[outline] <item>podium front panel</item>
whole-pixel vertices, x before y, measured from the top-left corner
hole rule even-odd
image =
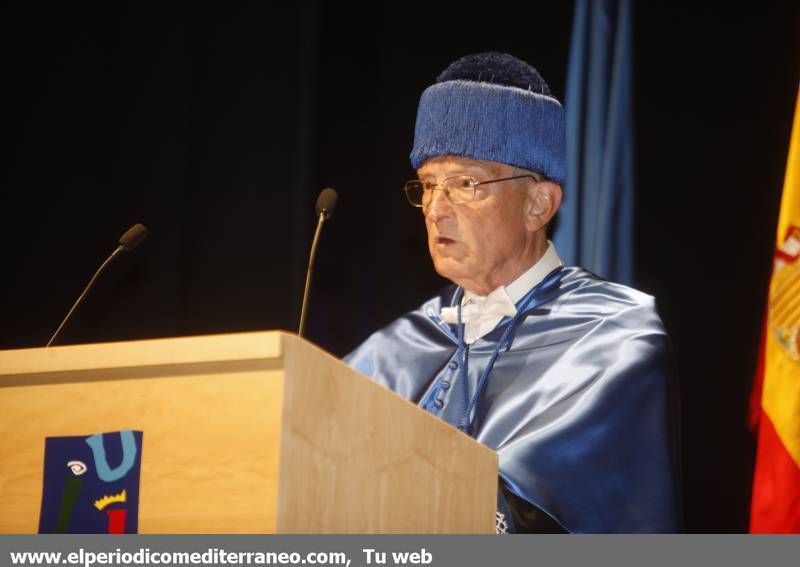
[[[42,494],[44,445],[45,437],[80,436],[124,430],[143,431],[138,527],[140,533],[269,533],[275,531],[275,511],[283,383],[278,332],[51,348],[0,352],[0,440],[0,533],[36,533]]]

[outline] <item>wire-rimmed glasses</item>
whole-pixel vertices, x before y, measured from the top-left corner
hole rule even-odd
[[[449,201],[454,204],[463,204],[475,200],[476,187],[487,184],[524,178],[531,178],[538,182],[542,180],[533,174],[520,175],[483,181],[478,181],[475,177],[467,175],[459,175],[446,178],[440,184],[415,180],[409,180],[404,187],[404,191],[410,204],[415,207],[427,208],[430,204],[435,190],[441,190]]]

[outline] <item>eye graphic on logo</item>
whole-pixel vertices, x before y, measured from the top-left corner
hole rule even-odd
[[[81,461],[77,460],[72,460],[67,463],[67,466],[75,476],[80,476],[84,474],[88,469],[85,463]]]

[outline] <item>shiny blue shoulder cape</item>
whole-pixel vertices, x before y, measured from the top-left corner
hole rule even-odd
[[[477,440],[499,453],[500,477],[510,491],[547,513],[569,532],[675,532],[681,529],[677,416],[670,345],[651,297],[628,287],[605,281],[579,268],[557,269],[528,294],[533,296],[510,338],[510,348],[504,344],[472,415],[472,433]],[[465,399],[476,391],[477,381],[509,323],[505,318],[491,333],[469,346],[466,395],[456,326],[441,322],[440,308],[453,305],[460,295],[453,285],[434,298],[371,336],[344,361],[379,383],[449,421],[465,407]]]

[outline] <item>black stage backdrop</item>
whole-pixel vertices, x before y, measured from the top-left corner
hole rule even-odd
[[[141,247],[113,264],[60,338],[63,344],[296,327],[317,192],[327,185],[338,189],[340,206],[321,241],[308,332],[310,339],[337,355],[344,355],[372,331],[436,292],[445,282],[434,274],[427,255],[421,214],[406,204],[400,188],[413,174],[408,162],[418,95],[448,63],[467,52],[506,50],[536,65],[563,100],[572,13],[572,2],[494,3],[476,11],[429,3],[272,3],[264,2],[67,4],[10,3],[2,15],[4,168],[0,257],[2,264],[0,349],[42,346],[121,233],[136,221],[146,224],[152,233]],[[654,295],[675,344],[682,386],[685,508],[690,532],[739,532],[747,528],[754,444],[746,427],[747,400],[756,356],[800,64],[800,7],[795,1],[734,8],[729,4],[649,3],[638,4],[635,22],[635,90],[637,141],[637,286]]]

